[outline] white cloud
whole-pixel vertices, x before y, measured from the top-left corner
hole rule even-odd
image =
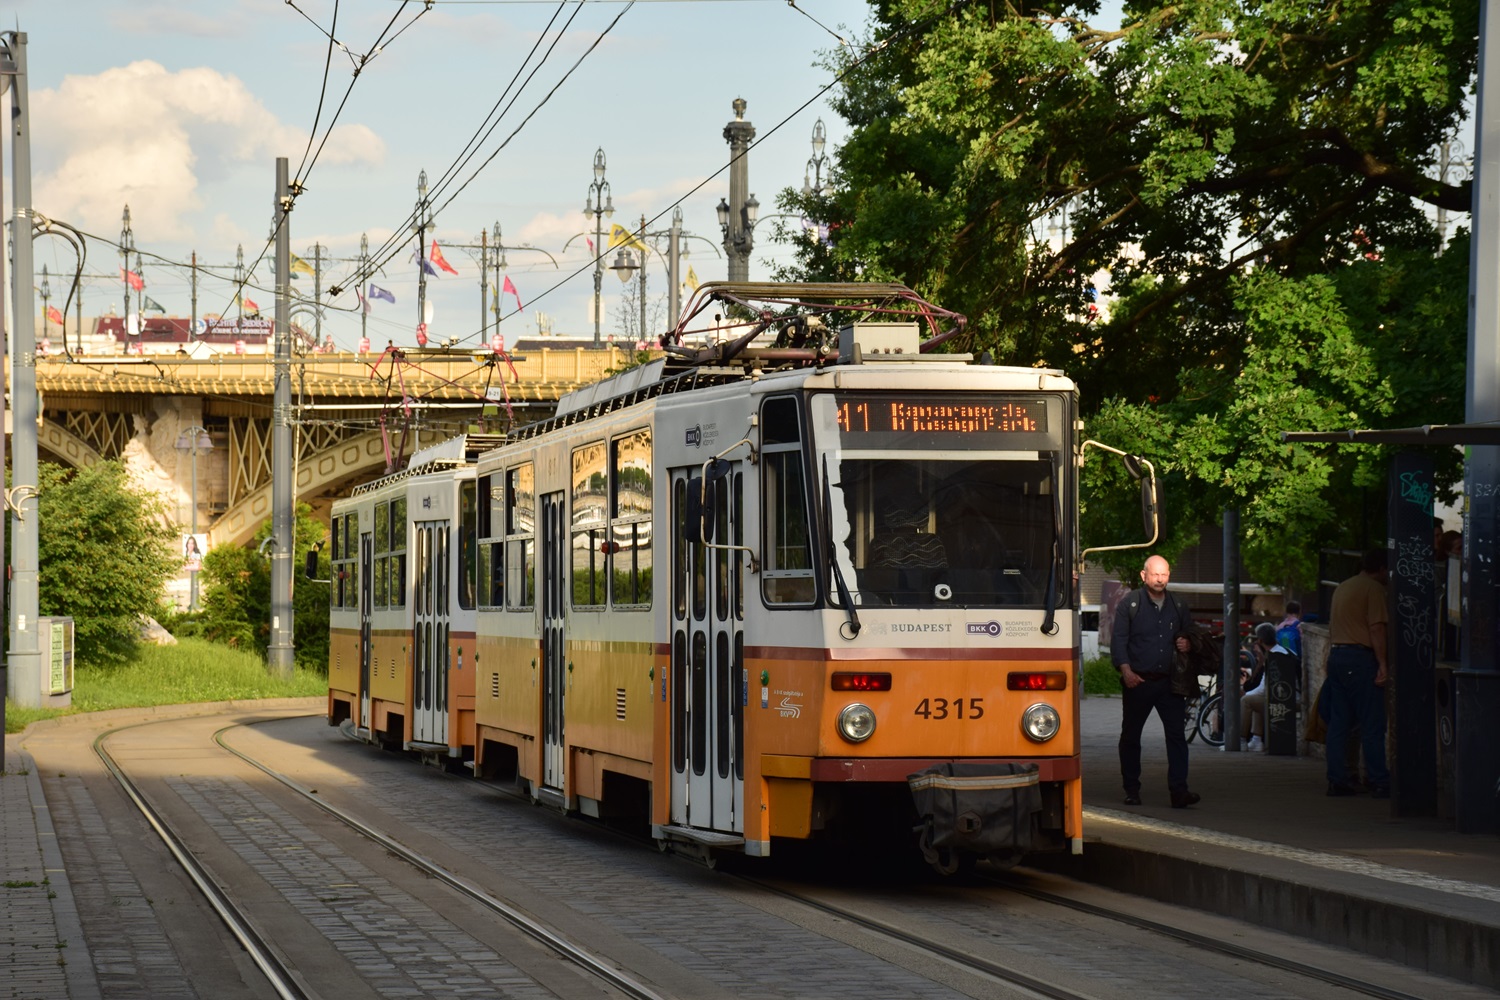
[[[93,232],[112,235],[118,230],[122,206],[129,203],[137,242],[187,239],[193,235],[194,215],[203,208],[202,185],[226,179],[244,167],[268,167],[276,156],[288,156],[295,167],[307,142],[306,132],[280,122],[238,78],[205,67],[170,72],[157,62],[143,60],[91,76],[67,76],[57,90],[40,90],[32,95],[37,168],[33,196],[38,210]],[[321,153],[320,165],[378,164],[386,154],[383,140],[364,125],[338,127]],[[213,225],[221,232],[227,220],[221,212]],[[269,218],[269,196],[262,216]]]

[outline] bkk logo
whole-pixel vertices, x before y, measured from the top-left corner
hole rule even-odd
[[[997,621],[992,620],[987,622],[972,622],[966,623],[966,630],[968,635],[987,635],[991,637],[999,637],[1002,633],[1002,625]]]

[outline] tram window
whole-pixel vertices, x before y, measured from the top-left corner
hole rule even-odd
[[[1053,540],[1058,530],[1051,459],[993,459],[982,455],[929,458],[910,453],[892,454],[890,458],[844,459],[838,469],[834,505],[843,509],[844,537],[836,538],[844,566],[853,568],[854,602],[865,605],[1038,607],[1043,603],[1053,558]]]
[[[573,607],[599,607],[605,604],[605,567],[608,551],[606,530],[608,509],[606,454],[604,442],[592,442],[572,450],[571,508],[570,512],[572,567],[571,586]]]
[[[653,492],[651,430],[643,429],[611,441],[611,488],[608,566],[611,589],[610,600],[613,605],[643,611],[650,606],[653,578],[651,545]]]
[[[459,558],[458,579],[458,603],[461,608],[472,609],[476,606],[476,585],[478,554],[477,534],[479,519],[477,505],[478,484],[472,480],[460,483],[460,505],[458,535]]]
[[[392,500],[390,507],[391,516],[390,529],[390,579],[389,606],[395,608],[404,607],[406,603],[406,514],[407,508],[405,496]]]
[[[687,479],[679,479],[673,485],[672,530],[672,541],[675,551],[673,565],[676,569],[672,576],[674,614],[679,621],[685,618],[687,609],[687,509]]]
[[[730,771],[731,725],[732,705],[737,693],[737,685],[731,686],[731,665],[729,655],[729,635],[721,630],[715,637],[714,674],[715,703],[714,707],[715,753],[716,773],[721,778],[728,778]]]
[[[672,680],[672,738],[673,770],[679,774],[685,772],[687,747],[686,726],[688,714],[687,691],[688,670],[686,632],[678,628],[673,637],[671,670]]]
[[[733,544],[744,547],[743,480],[743,473],[737,472],[733,478],[732,502],[734,535]],[[734,612],[736,621],[744,621],[744,595],[743,590],[745,566],[746,560],[736,557],[733,562],[734,572],[733,588]]]
[[[535,542],[533,534],[535,523],[534,465],[527,463],[506,471],[503,520],[506,538],[504,560],[497,559],[491,571],[503,576],[506,606],[513,610],[529,610],[535,607]]]
[[[604,586],[605,582],[604,566],[606,557],[604,550],[606,534],[604,528],[592,528],[573,532],[571,537],[572,565],[572,603],[574,607],[601,607],[605,602]]]
[[[763,461],[765,500],[763,505],[765,537],[763,547],[765,568],[762,574],[765,601],[772,604],[811,604],[815,598],[815,586],[812,566],[805,483],[800,449],[772,452],[768,448]]]

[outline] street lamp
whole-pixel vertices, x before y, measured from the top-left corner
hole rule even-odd
[[[823,182],[823,170],[827,160],[824,151],[826,143],[826,131],[822,119],[815,121],[811,139],[813,154],[806,166],[802,191],[804,197],[825,196],[832,190],[831,185],[825,186]]]
[[[724,247],[728,256],[728,277],[731,282],[748,281],[750,256],[753,248],[753,232],[759,205],[753,194],[748,194],[748,149],[756,134],[753,125],[743,119],[747,104],[741,97],[731,103],[736,118],[725,126],[723,134],[731,149],[729,200],[721,200],[717,209],[718,217],[724,236]]]
[[[197,464],[198,450],[212,450],[212,442],[206,429],[199,424],[183,429],[180,433],[175,446],[178,451],[191,451],[192,468],[191,479],[191,500],[192,504],[191,525],[192,547],[196,549],[196,536],[198,531]],[[189,611],[196,611],[198,604],[198,566],[201,559],[201,552],[198,559],[189,562],[190,580],[190,598]]]
[[[596,224],[594,290],[594,343],[596,348],[601,345],[601,310],[603,259],[604,253],[603,249],[602,218],[607,216],[612,218],[614,210],[610,188],[605,178],[606,168],[606,158],[601,146],[596,152],[593,162],[594,180],[590,183],[584,212],[585,216],[593,215]]]

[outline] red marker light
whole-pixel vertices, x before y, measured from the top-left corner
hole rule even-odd
[[[1031,691],[1048,690],[1065,690],[1067,685],[1067,674],[1061,671],[1012,672],[1007,675],[1007,686],[1009,690]]]
[[[831,686],[834,691],[890,691],[892,675],[888,673],[869,673],[837,672],[832,675]]]

